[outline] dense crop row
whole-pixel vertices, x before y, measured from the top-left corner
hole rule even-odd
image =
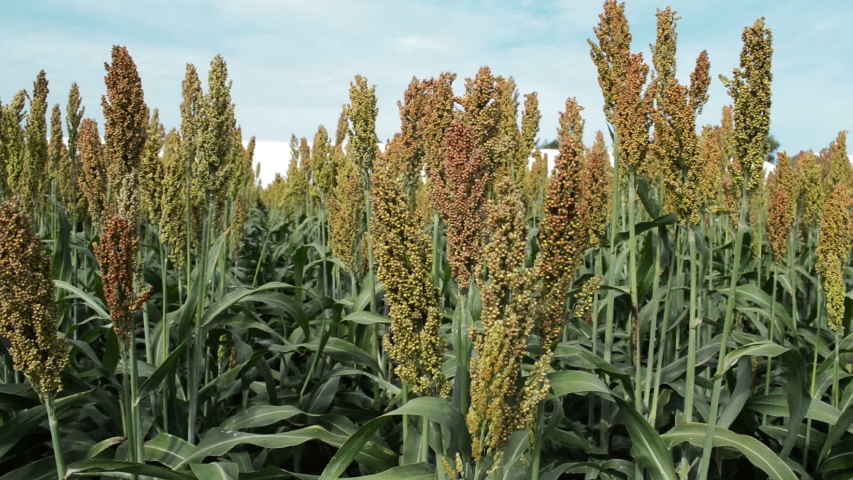
[[[676,79],[676,13],[660,9],[650,64],[633,52],[623,4],[608,0],[589,44],[603,94],[608,136],[599,131],[591,147],[584,146],[583,107],[569,97],[559,119],[559,152],[551,172],[536,146],[540,116],[535,92],[520,98],[514,81],[481,68],[454,97],[455,73],[412,82],[399,103],[401,131],[380,151],[375,130],[377,96],[365,77],[356,76],[333,137],[322,125],[311,143],[292,137],[289,171],[262,189],[253,170],[254,137],[243,147],[223,57],[213,58],[206,89],[193,65],[186,65],[180,126],[167,132],[145,102],[141,80],[126,47],[114,47],[105,75],[104,126],[86,117],[76,84],[71,89],[64,115],[58,104],[47,122],[49,88],[45,72],[0,108],[0,472],[6,480],[85,476],[180,479],[497,479],[849,478],[853,473],[853,384],[850,379],[852,296],[846,294],[853,234],[853,175],[843,132],[822,152],[779,153],[774,172],[762,170],[769,149],[772,37],[762,18],[744,30],[740,64],[724,82],[732,99],[718,126],[696,127],[711,81],[709,55],[701,53],[685,86]]]

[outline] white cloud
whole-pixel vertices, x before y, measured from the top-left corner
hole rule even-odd
[[[441,50],[446,49],[449,45],[445,42],[435,38],[431,38],[417,35],[411,35],[397,39],[395,43],[398,50],[406,52],[418,50]]]

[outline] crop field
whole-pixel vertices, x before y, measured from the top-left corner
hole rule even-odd
[[[743,29],[741,59],[728,76],[711,79],[709,54],[702,52],[680,82],[676,77],[677,12],[658,9],[656,41],[645,54],[633,51],[624,3],[606,0],[588,43],[604,102],[605,125],[586,124],[583,105],[568,97],[559,116],[558,153],[549,160],[538,146],[540,117],[538,93],[520,95],[514,79],[483,67],[464,81],[451,72],[412,81],[399,102],[399,133],[379,149],[376,87],[356,74],[335,129],[320,126],[313,139],[292,137],[290,166],[266,186],[252,163],[256,140],[238,126],[226,61],[218,54],[204,73],[187,63],[179,125],[163,126],[157,109],[146,104],[142,81],[128,47],[113,46],[103,80],[102,122],[92,120],[75,83],[63,104],[42,70],[31,87],[0,103],[0,480],[28,480],[82,477],[183,480],[337,479],[404,480],[853,479],[853,349],[850,251],[853,247],[853,174],[844,131],[820,151],[780,152],[770,132],[773,36],[763,17]],[[721,81],[730,96],[715,125],[696,125],[712,82]],[[584,146],[584,130],[598,131],[593,144]]]

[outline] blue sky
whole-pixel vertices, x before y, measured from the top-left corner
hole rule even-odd
[[[255,135],[260,141],[287,141],[292,133],[311,138],[320,123],[333,130],[354,74],[363,74],[377,87],[380,113],[376,128],[381,139],[389,138],[400,127],[396,104],[412,77],[430,77],[449,70],[458,73],[456,89],[461,94],[464,78],[473,76],[481,65],[489,65],[496,74],[515,77],[521,93],[538,91],[543,118],[539,137],[555,138],[558,115],[569,96],[575,96],[585,110],[587,140],[605,126],[601,109],[602,98],[586,41],[602,8],[602,1],[523,0],[502,2],[449,0],[427,2],[308,0],[150,0],[142,2],[111,0],[33,0],[5,2],[0,42],[4,74],[0,78],[0,101],[7,101],[20,88],[30,89],[38,71],[45,68],[51,86],[50,102],[65,105],[71,81],[78,81],[88,115],[100,120],[104,69],[112,44],[126,45],[139,67],[149,107],[159,107],[166,128],[178,125],[181,82],[187,61],[194,63],[205,77],[212,56],[222,52],[234,83],[232,95],[245,136]],[[668,2],[679,14],[678,78],[686,80],[701,49],[708,49],[713,77],[709,102],[699,124],[718,123],[721,107],[730,101],[716,76],[737,66],[743,27],[764,15],[774,34],[772,132],[787,152],[821,148],[853,123],[853,93],[847,80],[853,77],[853,62],[848,61],[853,41],[848,26],[853,17],[853,4],[846,2],[729,0],[675,1]],[[656,8],[666,7],[666,1],[627,0],[627,13],[634,37],[632,49],[649,55],[649,43],[654,40]],[[266,174],[286,168],[278,162],[263,166]]]

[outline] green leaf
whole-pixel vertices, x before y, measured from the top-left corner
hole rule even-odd
[[[13,418],[0,426],[0,458],[17,445],[19,441],[33,429],[38,426],[43,422],[47,420],[47,413],[44,405],[39,405],[19,413]],[[90,392],[85,392],[61,398],[55,401],[55,407],[58,411],[69,405],[83,402],[88,396]]]
[[[778,417],[786,417],[790,416],[786,395],[782,394],[772,394],[767,396],[755,397],[747,401],[747,407],[759,413],[765,414]],[[838,423],[841,413],[839,410],[820,400],[816,399],[811,399],[806,416],[807,418],[831,425]],[[849,428],[847,429],[853,434],[853,429]]]
[[[159,433],[155,438],[145,443],[144,448],[145,457],[146,461],[152,461],[160,463],[173,469],[185,462],[188,457],[193,453],[196,447],[182,439],[167,433]]]
[[[84,292],[78,288],[70,284],[60,280],[54,280],[54,284],[59,288],[67,291],[71,293],[71,297],[80,299],[84,301],[84,303],[97,313],[100,318],[106,321],[110,321],[110,316],[101,302],[94,297]]]
[[[366,443],[392,416],[407,415],[426,417],[430,421],[440,424],[451,432],[451,438],[463,456],[467,457],[470,453],[470,441],[464,417],[448,400],[434,397],[420,397],[412,400],[396,410],[389,412],[366,423],[350,436],[327,465],[319,480],[335,480],[343,473]]]
[[[726,354],[722,371],[716,375],[721,376],[727,372],[741,357],[750,356],[775,357],[790,350],[771,341],[759,341],[734,349]]]
[[[351,478],[363,480],[433,480],[436,474],[434,466],[426,463],[416,463],[418,464],[403,465],[392,468],[380,473]]]
[[[678,217],[676,213],[671,213],[655,219],[655,220],[648,222],[640,222],[635,225],[635,235],[640,235],[652,229],[668,225],[674,224],[678,222]],[[618,244],[628,240],[631,234],[627,231],[616,234],[615,243]]]
[[[738,364],[737,371],[737,381],[736,386],[719,419],[716,425],[722,428],[728,428],[734,421],[742,410],[751,393],[752,383],[753,378],[751,362],[744,358],[741,358]]]
[[[341,321],[351,322],[364,325],[385,324],[390,324],[391,320],[387,317],[364,311],[356,311],[344,317]]]
[[[601,370],[613,377],[620,379],[626,383],[630,383],[630,374],[625,370],[617,368],[604,360],[600,356],[593,354],[587,349],[578,345],[564,344],[558,344],[554,351],[554,358],[562,360],[577,368]]]
[[[166,468],[153,465],[146,465],[128,462],[111,460],[87,460],[68,465],[66,471],[66,478],[70,478],[76,476],[103,476],[125,478],[127,474],[143,475],[166,480],[197,480],[196,477],[182,473],[176,472]]]
[[[121,444],[125,441],[125,437],[112,437],[101,441],[91,447],[87,452],[86,459],[92,459],[107,449],[113,446]]]
[[[354,345],[346,341],[336,337],[330,337],[323,350],[323,354],[342,362],[359,364],[367,366],[377,372],[381,370],[377,362],[368,354]],[[301,345],[308,349],[315,352],[319,350],[320,344],[320,340],[316,339],[307,343]]]
[[[57,473],[54,455],[49,455],[40,459],[30,462],[26,465],[6,473],[0,477],[0,480],[57,480]],[[63,452],[63,459],[67,462],[74,462],[82,460],[83,452],[72,450]]]
[[[760,307],[762,312],[768,316],[771,311],[771,300],[770,295],[753,282],[737,286],[737,292],[736,299],[737,305],[741,305],[745,302],[750,302]],[[776,302],[775,314],[789,329],[793,330],[793,320],[789,311],[781,304]],[[728,297],[729,292],[729,288],[721,288],[717,290]]]
[[[222,299],[212,304],[205,309],[201,324],[203,327],[208,325],[215,317],[251,295],[275,289],[288,288],[293,288],[290,284],[278,282],[270,282],[254,289],[242,287],[225,295]]]
[[[643,175],[636,176],[637,193],[644,207],[652,218],[656,218],[660,216],[660,207],[658,202],[654,195],[654,189],[647,178]]]
[[[632,452],[641,463],[647,468],[654,479],[677,480],[678,476],[674,468],[670,452],[663,440],[649,423],[629,404],[617,396],[613,396],[624,419],[633,445]]]
[[[819,456],[819,462],[822,462],[826,457],[830,450],[850,427],[853,423],[853,406],[846,409],[835,424],[831,426],[827,434],[826,442],[825,440]]]
[[[195,464],[189,465],[192,471],[199,479],[212,480],[237,480],[239,475],[238,469],[236,464],[228,462],[215,462],[208,464]]]
[[[183,340],[158,368],[146,380],[141,386],[133,404],[138,405],[140,401],[156,391],[167,377],[173,373],[178,364],[184,357],[184,351],[187,347],[187,340]]]
[[[782,458],[787,458],[796,444],[798,428],[807,414],[811,400],[807,387],[809,380],[807,376],[805,361],[799,352],[794,350],[782,354],[782,359],[786,367],[787,389],[787,397],[789,409],[788,435],[783,443],[783,447],[780,454]]]
[[[176,471],[190,463],[198,463],[210,456],[222,456],[238,445],[249,444],[267,448],[284,448],[296,446],[312,440],[319,440],[334,446],[343,445],[346,438],[331,433],[319,426],[314,425],[302,429],[275,434],[257,434],[241,432],[219,428],[211,428],[202,439],[192,453],[174,467]],[[396,461],[397,457],[391,450],[373,444],[357,452],[359,458],[372,468],[379,470],[390,467],[392,462]]]
[[[230,430],[240,430],[261,427],[271,425],[281,421],[286,420],[298,415],[303,414],[301,410],[291,405],[278,406],[270,405],[255,405],[239,412],[235,415],[225,420],[219,427]]]
[[[610,390],[599,377],[588,372],[576,370],[569,370],[567,371],[559,371],[549,374],[549,380],[555,395],[560,396],[582,393],[588,393],[592,392],[610,395],[612,393]]]
[[[735,448],[750,460],[754,466],[765,472],[772,480],[797,480],[796,476],[789,466],[768,447],[755,438],[745,435],[736,434],[727,429],[715,427],[713,442],[713,447],[728,447]],[[677,426],[660,437],[671,447],[678,444],[687,442],[700,447],[704,445],[708,426],[704,424],[690,423]]]

